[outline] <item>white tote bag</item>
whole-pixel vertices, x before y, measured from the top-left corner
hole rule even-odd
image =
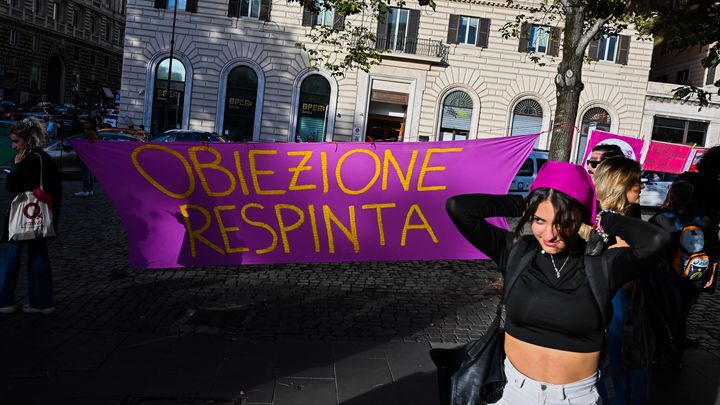
[[[9,241],[20,241],[52,237],[56,236],[52,223],[53,217],[49,205],[44,201],[38,198],[38,196],[44,197],[42,177],[42,158],[39,154],[41,168],[40,175],[40,187],[36,188],[34,192],[28,191],[19,193],[11,203],[9,221],[8,225],[9,229]]]

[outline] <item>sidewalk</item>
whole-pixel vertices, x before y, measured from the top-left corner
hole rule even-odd
[[[127,249],[121,224],[101,190],[92,197],[76,197],[71,194],[81,188],[79,182],[66,182],[60,238],[51,244],[50,252],[54,272],[57,313],[47,316],[18,313],[0,316],[0,405],[51,404],[118,404],[167,405],[171,404],[374,405],[437,405],[436,371],[427,353],[432,346],[458,344],[478,337],[491,321],[497,301],[498,276],[488,262],[452,261],[372,263],[296,264],[270,266],[216,267],[161,270],[127,269]],[[720,405],[720,297],[702,297],[690,321],[690,332],[701,340],[702,348],[687,351],[685,368],[680,372],[656,374],[652,404]],[[17,288],[19,304],[25,302],[26,287],[24,272]],[[7,204],[9,196],[1,195],[0,205]]]

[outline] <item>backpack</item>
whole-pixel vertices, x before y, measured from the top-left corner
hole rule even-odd
[[[690,280],[703,280],[709,275],[710,265],[710,258],[705,249],[705,239],[703,231],[697,226],[693,225],[689,225],[683,227],[680,231],[679,246],[672,263],[674,269],[684,278]]]

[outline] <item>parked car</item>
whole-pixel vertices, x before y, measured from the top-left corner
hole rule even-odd
[[[643,207],[653,207],[658,208],[662,206],[665,201],[667,195],[671,184],[678,176],[678,174],[648,171],[643,171],[641,174],[641,178],[645,186],[640,195],[640,205]]]
[[[142,131],[137,129],[121,128],[104,128],[98,130],[98,134],[119,134],[132,136],[136,138],[141,141],[145,141],[145,133]]]
[[[12,149],[11,143],[9,137],[9,132],[10,128],[14,125],[16,121],[6,120],[0,119],[0,166],[11,162],[17,152]]]
[[[209,142],[213,143],[220,142],[228,142],[225,138],[213,132],[194,130],[179,130],[175,129],[166,131],[160,135],[154,137],[150,139],[150,142]]]
[[[75,140],[82,139],[84,134],[77,134],[61,140],[57,140],[48,145],[44,149],[55,161],[62,175],[69,177],[81,177],[80,160],[77,154],[70,144],[69,140]],[[105,141],[138,142],[138,139],[130,135],[113,133],[98,133],[98,139]]]
[[[529,189],[532,183],[535,179],[539,170],[548,159],[548,151],[532,151],[521,167],[518,171],[510,186],[509,193],[523,196],[524,198],[529,193]]]
[[[118,116],[114,114],[106,114],[102,119],[103,124],[109,125],[109,126],[114,128],[117,127],[118,120]]]

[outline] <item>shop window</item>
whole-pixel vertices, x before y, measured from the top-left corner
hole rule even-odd
[[[321,142],[325,140],[328,110],[331,90],[329,82],[323,76],[315,74],[309,76],[304,79],[301,85],[297,116],[297,124],[295,136],[295,142]]]
[[[183,115],[184,97],[186,77],[186,70],[183,64],[177,59],[166,58],[159,63],[155,71],[155,80],[152,109],[151,130],[151,134],[158,134],[170,129],[176,129],[181,127]]]
[[[252,68],[245,66],[240,66],[233,69],[230,73],[227,80],[226,89],[224,117],[222,134],[229,140],[237,142],[245,142],[253,140],[254,134],[257,91],[258,85],[258,76]]]

